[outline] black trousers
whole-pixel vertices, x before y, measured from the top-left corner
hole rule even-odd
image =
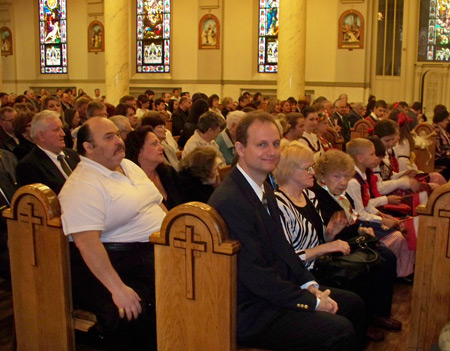
[[[156,327],[154,265],[153,246],[148,243],[137,243],[124,250],[106,250],[114,268],[124,283],[135,291],[141,299],[142,312],[136,320],[129,321],[125,318],[120,319],[117,307],[112,300],[111,294],[98,279],[94,276],[86,265],[78,249],[71,242],[70,246],[73,301],[74,307],[88,310],[97,315],[99,330],[104,336],[110,350],[156,350]]]
[[[331,288],[331,297],[338,303],[339,309],[337,314],[317,311],[282,309],[267,330],[260,334],[245,340],[238,339],[238,344],[253,347],[257,347],[283,351],[311,351],[315,350],[332,351],[345,351],[362,350],[364,345],[367,326],[365,320],[365,308],[363,300],[356,294],[348,291]],[[328,288],[324,286],[320,286],[321,291]]]

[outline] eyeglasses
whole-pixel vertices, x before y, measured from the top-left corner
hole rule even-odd
[[[305,171],[309,174],[311,174],[313,171],[315,164],[314,164],[310,166],[305,168],[298,168],[301,170]]]

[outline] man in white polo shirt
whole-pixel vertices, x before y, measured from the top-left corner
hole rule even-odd
[[[110,348],[117,349],[139,349],[156,350],[154,298],[153,248],[148,242],[149,234],[159,230],[165,215],[161,194],[141,169],[132,162],[124,158],[124,144],[120,137],[118,128],[110,121],[104,118],[92,117],[78,131],[77,149],[81,156],[81,161],[77,168],[68,179],[59,196],[62,210],[62,221],[64,233],[71,236],[72,282],[74,305],[87,309],[95,313]]]

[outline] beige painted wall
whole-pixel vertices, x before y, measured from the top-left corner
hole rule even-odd
[[[272,95],[276,92],[276,74],[257,74],[257,48],[258,0],[175,0],[172,5],[172,46],[171,53],[172,65],[170,74],[136,74],[135,41],[131,40],[129,53],[120,53],[128,56],[130,61],[130,83],[133,93],[140,92],[148,88],[167,89],[178,87],[191,92],[202,91],[207,94],[218,93],[221,97],[230,96],[236,99],[244,90],[257,91]],[[370,28],[375,7],[372,1],[342,4],[340,0],[307,0],[306,89],[314,92],[313,98],[322,95],[334,100],[341,92],[347,92],[351,101],[366,101],[368,94],[372,93],[389,101],[398,100],[403,96],[412,96],[416,81],[409,79],[406,86],[404,77],[393,79],[375,77],[372,58],[374,32]],[[39,68],[37,0],[13,0],[10,6],[11,22],[7,24],[13,30],[14,56],[2,57],[3,75],[3,90],[21,92],[30,86],[46,86],[50,87],[69,86],[81,87],[91,95],[97,86],[104,91],[105,63],[104,53],[87,53],[87,26],[93,19],[103,21],[101,0],[78,0],[68,1],[69,74],[65,75],[40,75]],[[346,9],[354,8],[363,14],[365,21],[365,49],[346,50],[337,49],[338,28],[337,23],[339,17]],[[198,50],[198,24],[201,17],[208,13],[214,14],[221,21],[220,50]],[[130,19],[128,27],[123,27],[134,38],[136,25],[134,1],[130,1]],[[415,63],[410,54],[409,59],[403,62],[403,73],[412,72]],[[405,35],[405,44],[415,40],[415,35]],[[99,9],[100,13],[95,19],[92,8]],[[412,26],[414,22],[405,24],[405,29]],[[417,15],[417,11],[409,11],[409,15]],[[409,53],[416,47],[408,45]]]

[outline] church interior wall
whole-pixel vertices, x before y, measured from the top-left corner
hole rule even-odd
[[[245,89],[252,92],[260,91],[271,96],[276,96],[277,75],[257,73],[258,0],[245,1],[239,0],[200,0],[172,1],[171,73],[167,74],[136,74],[135,40],[130,40],[129,58],[130,62],[130,92],[137,95],[147,88],[166,89],[178,87],[191,92],[202,91],[208,94],[216,93],[221,97],[230,96],[236,99]],[[376,29],[376,2],[362,0],[344,3],[337,0],[307,0],[306,67],[306,89],[314,98],[321,95],[333,99],[343,92],[348,93],[350,101],[366,101],[369,94],[391,101],[404,99],[408,101],[420,98],[420,72],[417,72],[416,57],[417,25],[420,0],[412,0],[411,4],[405,4],[402,61],[402,72],[400,77],[381,77],[375,75]],[[0,18],[13,32],[14,55],[2,58],[3,91],[21,93],[29,87],[81,87],[91,95],[96,87],[105,92],[105,53],[87,53],[87,28],[90,22],[96,19],[104,23],[103,0],[68,1],[68,44],[69,72],[65,75],[41,75],[39,69],[39,45],[37,1],[23,0],[0,0],[0,6],[9,10],[0,12]],[[355,9],[363,15],[365,22],[364,49],[338,49],[338,17],[347,9]],[[201,17],[209,12],[220,20],[220,49],[198,50],[198,27]],[[135,37],[136,25],[134,1],[130,1],[128,31],[131,39]]]

